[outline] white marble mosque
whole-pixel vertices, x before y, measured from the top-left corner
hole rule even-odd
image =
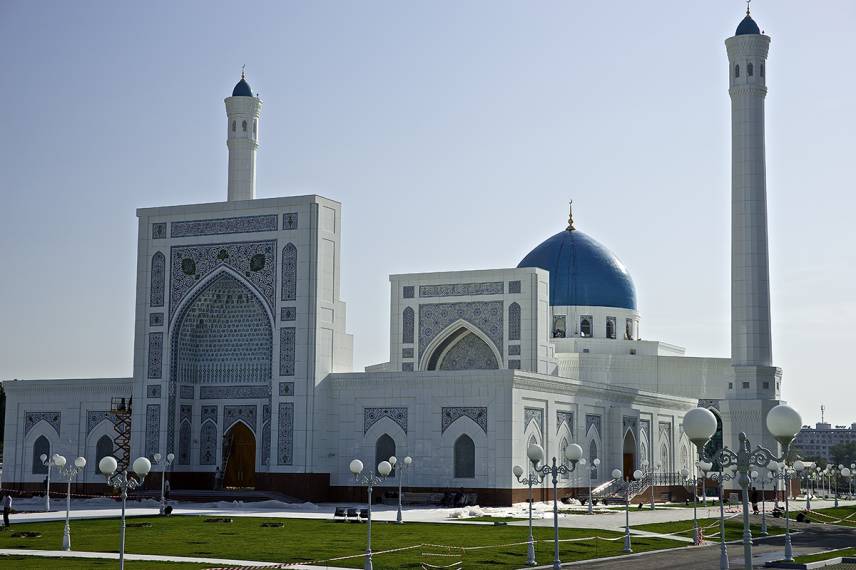
[[[8,380],[3,484],[35,489],[46,477],[40,454],[84,455],[90,461],[80,483],[100,489],[103,481],[94,468],[103,455],[128,456],[176,453],[172,488],[211,488],[218,468],[229,487],[267,489],[310,500],[342,499],[354,491],[347,464],[356,456],[370,465],[394,453],[415,459],[404,486],[412,491],[439,492],[459,489],[478,494],[481,504],[506,504],[523,496],[510,468],[526,461],[526,445],[537,441],[552,458],[576,441],[589,459],[601,458],[601,465],[560,481],[562,495],[607,479],[613,466],[632,472],[645,458],[668,473],[694,464],[694,451],[682,431],[683,414],[699,405],[713,409],[722,426],[714,441],[734,445],[738,431],[775,450],[762,425],[767,410],[779,403],[781,370],[771,364],[771,347],[764,141],[765,64],[770,41],[748,14],[727,42],[732,109],[732,358],[688,358],[681,347],[640,337],[642,317],[629,271],[610,250],[570,221],[552,220],[559,231],[504,269],[390,275],[391,320],[389,361],[354,372],[352,365],[352,337],[346,329],[346,306],[340,297],[341,222],[346,210],[340,202],[316,195],[255,199],[255,173],[262,104],[243,76],[227,99],[228,193],[226,202],[139,209],[133,378]]]

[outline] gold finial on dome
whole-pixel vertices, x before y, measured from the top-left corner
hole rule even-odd
[[[566,229],[566,231],[573,231],[576,229],[574,225],[573,214],[572,203],[573,205],[573,200],[569,200],[569,210],[568,225]]]

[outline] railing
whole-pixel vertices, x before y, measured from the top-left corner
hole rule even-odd
[[[642,479],[630,481],[629,495],[630,499],[649,490],[651,486],[678,486],[687,487],[687,480],[679,473],[647,473]],[[610,480],[591,490],[591,498],[603,501],[611,498],[624,500],[626,492],[624,480]]]

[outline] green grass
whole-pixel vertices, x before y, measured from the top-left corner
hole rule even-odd
[[[270,519],[233,517],[233,523],[205,523],[203,516],[174,516],[168,518],[152,517],[131,519],[131,523],[151,522],[149,527],[128,527],[127,532],[127,552],[284,562],[307,562],[363,553],[366,542],[366,525],[325,520],[291,519]],[[422,548],[375,556],[374,566],[378,570],[392,568],[420,568],[423,561],[438,565],[450,564],[455,558],[426,555],[430,552],[461,555],[465,567],[524,567],[526,545],[504,546],[526,540],[526,527],[510,526],[410,523],[402,525],[374,522],[372,548],[378,551],[426,543],[459,547],[490,546],[486,549],[465,551]],[[118,520],[102,520],[72,521],[72,540],[75,550],[116,552],[118,540]],[[63,522],[21,524],[17,527],[41,533],[39,538],[12,538],[10,534],[0,532],[0,548],[56,549],[62,543]],[[562,561],[571,561],[622,554],[622,541],[587,540],[560,544]],[[659,539],[633,538],[634,552],[684,546],[681,542]],[[560,538],[621,537],[620,532],[580,529],[560,529]],[[552,542],[538,542],[535,548],[540,561],[552,560]],[[535,540],[552,541],[553,528],[537,526],[534,530]],[[356,568],[363,566],[360,557],[328,564]],[[261,528],[261,522],[284,521],[282,528]]]
[[[822,552],[810,555],[800,556],[796,557],[794,561],[798,563],[807,563],[831,559],[841,557],[856,556],[856,547],[850,547],[852,548],[847,548]]]
[[[118,564],[117,560],[95,559],[56,558],[32,556],[6,556],[0,555],[0,568],[6,568],[20,570],[43,570],[47,568],[74,570],[87,570],[91,568],[116,570]],[[125,565],[128,570],[193,570],[210,568],[211,564],[200,565],[196,564],[163,563],[159,562],[125,561]]]
[[[693,532],[693,520],[685,521],[647,524],[630,527],[639,530],[667,534],[675,534],[688,538],[692,538]],[[743,527],[742,519],[738,517],[725,521],[725,534],[726,541],[742,539]],[[705,537],[719,532],[719,518],[705,518],[699,520],[699,526],[703,528]],[[768,524],[768,535],[775,535],[784,534],[785,529]],[[750,528],[754,538],[761,537],[760,524],[752,524]],[[708,528],[711,524],[715,526]]]
[[[856,506],[851,506],[843,507],[833,508],[816,509],[811,511],[808,515],[813,524],[820,523],[832,523],[849,516],[849,519],[833,523],[841,526],[856,527]],[[794,520],[801,511],[804,504],[795,509],[793,503],[791,503],[790,518]]]

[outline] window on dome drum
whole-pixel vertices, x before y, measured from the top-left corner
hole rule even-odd
[[[257,132],[257,120],[254,120],[253,123],[253,134],[255,135]]]
[[[592,337],[592,327],[593,317],[589,315],[585,315],[580,317],[580,336],[585,337]]]
[[[236,121],[232,121],[231,129],[233,133],[234,132],[236,131]]]
[[[41,458],[42,454],[49,456],[51,455],[50,450],[50,444],[48,440],[45,436],[40,436],[36,440],[33,446],[33,451],[32,460],[33,458],[32,471],[33,474],[47,474],[48,470],[47,466],[43,465]]]
[[[625,340],[632,340],[633,338],[633,323],[632,319],[626,319],[625,334]]]
[[[472,439],[464,433],[455,441],[454,448],[454,478],[475,478],[475,445]]]
[[[606,328],[606,337],[610,339],[616,339],[616,317],[607,317]]]
[[[562,315],[557,315],[553,317],[552,338],[566,338],[566,316]]]
[[[760,77],[765,77],[765,65],[766,64],[762,63],[760,65]]]
[[[739,78],[740,76],[740,67],[738,63],[735,67],[735,78]]]
[[[763,381],[763,388],[765,389],[769,389],[770,385],[769,381],[765,381],[764,383]]]
[[[242,120],[242,128],[243,132],[246,132],[247,130],[247,123],[245,119],[243,122]]]
[[[750,62],[748,63],[747,64],[747,75],[748,77],[752,77],[753,76],[754,68],[752,63]]]
[[[733,384],[734,383],[730,382],[728,384],[728,389],[733,389]]]
[[[749,389],[750,385],[750,383],[748,382],[744,382],[743,381],[742,386],[745,389]]]
[[[390,460],[388,459],[396,454],[396,446],[392,437],[387,434],[383,434],[377,439],[376,444],[375,467],[381,462]],[[395,468],[390,473],[389,477],[395,477]]]

